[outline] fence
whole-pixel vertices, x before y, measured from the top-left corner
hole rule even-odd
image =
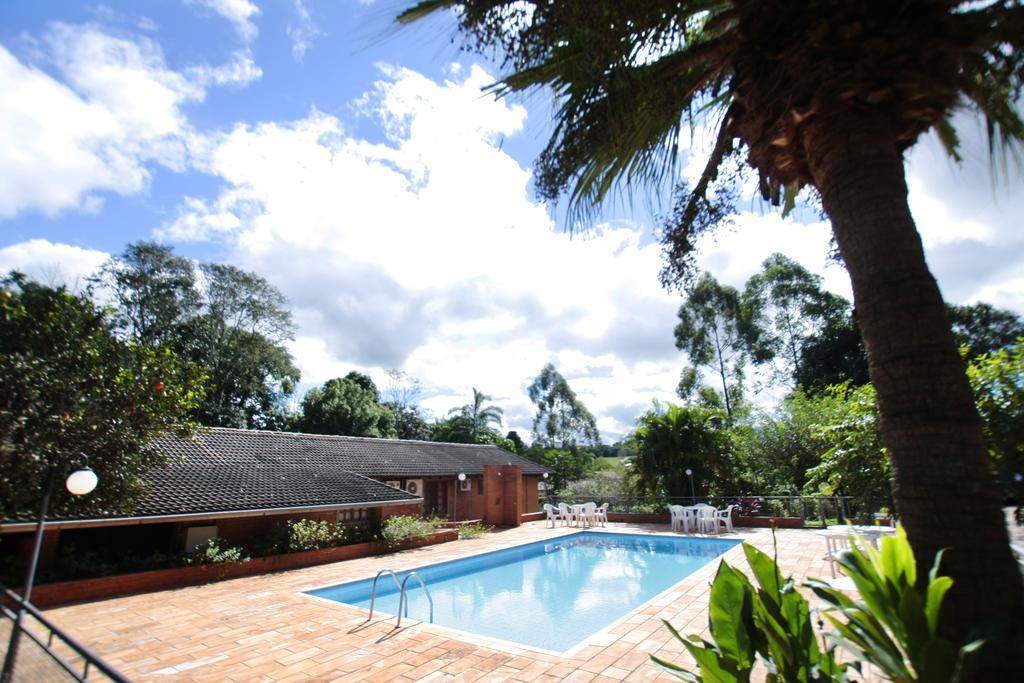
[[[736,504],[735,514],[748,517],[781,517],[800,518],[804,527],[824,527],[830,524],[854,522],[872,524],[871,511],[863,503],[850,496],[748,496],[667,497],[611,496],[593,500],[599,504],[608,502],[610,511],[631,513],[667,513],[667,505],[690,505],[705,503],[721,508]],[[586,501],[564,496],[548,496],[542,501],[556,505],[561,502],[578,503]]]
[[[16,619],[18,609],[25,609],[20,626],[20,636],[16,652],[18,658],[14,661],[11,681],[32,681],[38,683],[73,681],[110,681],[117,683],[130,682],[88,649],[51,622],[31,602],[24,602],[19,595],[0,585],[0,635],[6,660],[6,647],[11,647],[11,631],[18,626]]]

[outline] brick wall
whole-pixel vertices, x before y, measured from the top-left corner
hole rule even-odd
[[[420,505],[417,503],[408,503],[406,504],[399,504],[387,506],[379,508],[380,512],[380,521],[384,521],[391,516],[405,515],[416,516],[420,515]]]

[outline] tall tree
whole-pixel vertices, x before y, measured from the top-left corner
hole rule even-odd
[[[461,31],[478,50],[500,50],[509,70],[493,91],[501,95],[551,86],[558,101],[554,133],[536,165],[538,194],[551,200],[569,191],[571,217],[598,206],[618,184],[659,183],[671,177],[683,124],[694,117],[718,127],[712,152],[676,227],[665,236],[671,253],[685,256],[699,231],[715,223],[699,220],[709,203],[709,189],[725,159],[744,159],[758,173],[761,196],[789,208],[803,186],[814,188],[831,223],[836,245],[851,277],[858,322],[865,341],[879,403],[883,438],[893,465],[894,498],[922,571],[940,549],[947,548],[943,567],[955,581],[939,624],[944,635],[959,640],[980,624],[997,629],[1002,641],[986,648],[982,678],[1008,681],[1024,668],[1024,592],[988,464],[981,424],[936,281],[929,271],[907,199],[903,154],[931,128],[955,157],[958,139],[950,120],[959,109],[972,108],[985,119],[992,151],[997,154],[1024,141],[1024,124],[1018,110],[1024,76],[1024,8],[1018,0],[965,1],[907,0],[892,2],[817,0],[799,3],[676,0],[527,3],[510,0],[424,0],[400,15],[409,22],[441,8],[454,8]]]
[[[1014,343],[1019,337],[1024,336],[1024,318],[1009,310],[996,308],[988,303],[981,302],[971,305],[948,305],[947,309],[958,344],[968,348],[968,358],[973,359],[980,355],[998,351]]]
[[[553,364],[547,363],[527,389],[528,396],[538,409],[533,424],[533,443],[546,448],[574,449],[599,444],[600,437],[595,418],[573,391],[566,380],[555,368]]]
[[[421,391],[421,383],[419,379],[410,375],[404,371],[396,368],[388,369],[389,385],[383,390],[382,395],[384,402],[404,408],[414,407],[418,404]]]
[[[751,338],[752,330],[750,313],[742,305],[740,294],[736,289],[720,283],[709,273],[704,273],[690,289],[686,300],[678,312],[679,321],[674,331],[677,348],[685,351],[694,366],[707,368],[719,376],[726,410],[731,417],[734,410],[735,388],[730,392],[730,383],[740,384],[744,365],[750,349],[755,346],[759,359],[769,357],[768,350],[756,345]]]
[[[284,344],[292,335],[293,327],[287,302],[279,290],[260,276],[229,265],[201,264],[198,275],[190,260],[174,255],[172,248],[148,242],[129,244],[121,256],[110,259],[92,280],[92,287],[110,291],[115,305],[114,319],[122,335],[147,346],[170,345],[178,354],[207,368],[209,385],[206,397],[195,415],[204,425],[278,429],[284,428],[284,400],[292,394],[300,374]]]
[[[431,430],[429,425],[418,407],[413,405],[403,406],[397,403],[385,402],[380,404],[394,413],[396,437],[400,439],[427,441],[431,440]]]
[[[55,487],[52,513],[90,514],[129,513],[146,486],[140,477],[148,470],[165,462],[165,456],[151,444],[155,437],[168,432],[188,435],[196,426],[188,417],[202,399],[203,377],[200,369],[182,361],[166,347],[150,348],[133,340],[119,340],[107,315],[86,297],[34,283],[14,273],[0,281],[0,430],[0,518],[12,519],[19,513],[34,514],[49,468],[72,466],[83,453],[100,478],[100,485],[90,496],[74,497]]]
[[[199,306],[194,265],[189,259],[175,255],[171,247],[144,241],[127,245],[121,255],[110,258],[90,280],[90,290],[104,290],[110,293],[115,304],[114,322],[119,330],[129,338],[145,346],[177,343],[181,323],[195,313]]]
[[[802,265],[777,252],[764,260],[761,271],[748,278],[742,297],[744,307],[754,331],[755,357],[774,361],[776,381],[785,381],[795,388],[804,372],[803,363],[806,348],[830,325],[834,326],[848,317],[849,301],[822,289],[822,278],[806,270]]]
[[[449,413],[449,418],[456,418],[451,427],[457,431],[461,429],[467,432],[469,443],[476,443],[491,442],[492,433],[501,436],[491,426],[491,424],[501,427],[503,411],[500,407],[492,405],[484,406],[486,402],[493,398],[472,387],[473,397],[472,402],[461,407],[452,409]],[[487,437],[487,441],[481,441],[482,437]]]
[[[299,430],[312,433],[370,437],[375,438],[397,438],[395,413],[389,408],[380,404],[378,391],[373,381],[365,374],[353,371],[344,377],[329,380],[321,387],[309,390],[301,403],[301,415],[296,424]]]
[[[976,357],[968,367],[968,373],[980,413],[984,421],[984,430],[993,466],[1007,495],[1020,501],[1024,498],[1024,483],[1018,479],[1024,471],[1024,334],[1016,342],[996,351]]]
[[[798,385],[808,390],[820,391],[829,386],[849,383],[857,387],[870,382],[867,355],[860,332],[850,310],[850,315],[839,317],[830,317],[816,335],[806,340],[801,350],[801,358],[799,368],[795,378]]]
[[[641,493],[678,497],[689,496],[691,492],[691,480],[685,469],[691,469],[695,493],[703,497],[714,491],[716,485],[730,483],[729,448],[727,433],[714,428],[715,413],[695,406],[683,407],[671,404],[665,405],[655,402],[654,406],[637,420],[637,427],[625,440],[635,453],[631,459],[630,477],[636,489]]]
[[[528,447],[519,435],[517,431],[512,430],[507,433],[505,438],[513,445],[513,452],[520,454],[524,453]]]
[[[286,300],[279,290],[260,276],[229,265],[204,263],[200,266],[203,294],[200,313],[185,321],[181,344],[183,355],[207,367],[210,378],[210,390],[198,413],[200,421],[205,425],[279,429],[283,428],[281,408],[284,399],[292,394],[300,375],[283,343],[292,337],[293,326]]]

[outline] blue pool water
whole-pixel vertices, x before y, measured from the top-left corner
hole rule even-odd
[[[416,570],[427,582],[434,604],[434,624],[556,652],[564,652],[655,596],[740,542],[732,540],[684,538],[584,532],[549,541],[538,542],[420,568]],[[372,578],[309,591],[311,595],[369,609]],[[398,608],[398,589],[388,576],[380,577],[374,611],[394,615]],[[429,604],[415,579],[410,580],[408,619],[428,621]],[[407,572],[399,573],[400,582]]]

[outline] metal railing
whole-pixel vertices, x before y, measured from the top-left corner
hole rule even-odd
[[[706,503],[721,508],[731,505],[738,505],[733,514],[750,517],[783,517],[800,518],[804,526],[819,527],[852,521],[868,524],[872,523],[871,510],[854,496],[769,496],[745,495],[741,496],[680,496],[676,497],[598,496],[590,499],[599,504],[608,502],[610,512],[629,513],[667,513],[667,505],[691,505]],[[587,502],[574,496],[553,495],[542,498],[541,503],[578,503]]]
[[[391,576],[400,594],[402,590],[401,585],[395,572],[389,568],[385,568],[378,571],[372,583],[370,607],[369,608],[369,614],[367,621],[372,620],[375,602],[378,581],[382,575],[387,574]]]
[[[26,638],[38,648],[27,652],[22,650],[22,656],[15,668],[12,681],[72,680],[82,682],[87,681],[106,680],[118,683],[128,683],[128,679],[106,663],[96,654],[55,625],[29,602],[23,601],[19,595],[0,584],[0,624],[4,619],[9,620],[12,629],[18,627],[17,616],[19,610],[24,610],[20,628],[21,637]],[[22,642],[22,648],[30,642]]]
[[[408,606],[407,587],[406,585],[411,578],[415,577],[419,582],[424,591],[429,602],[429,622],[433,624],[434,610],[434,606],[432,598],[425,581],[418,572],[413,571],[408,574],[402,582],[400,596],[397,622],[396,627],[400,627],[403,614],[403,605],[404,607],[404,615],[408,617]]]

